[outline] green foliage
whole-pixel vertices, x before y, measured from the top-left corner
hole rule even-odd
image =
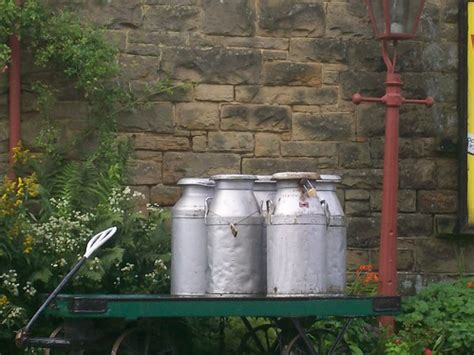
[[[425,348],[432,349],[436,347],[443,354],[467,354],[474,349],[474,282],[466,280],[434,284],[423,290],[417,295],[406,300],[403,304],[403,313],[398,319],[400,326],[399,336],[409,342],[414,353],[420,352]]]
[[[35,65],[48,69],[54,68],[55,75],[72,82],[88,108],[85,129],[71,140],[62,139],[61,133],[64,129],[52,114],[59,89],[46,82],[35,82],[30,89],[37,95],[36,104],[42,118],[42,128],[37,135],[36,152],[32,153],[26,149],[15,149],[17,180],[5,179],[0,185],[0,314],[0,351],[11,354],[16,353],[13,343],[14,330],[19,329],[38,306],[40,293],[49,293],[77,261],[90,237],[97,232],[113,225],[118,226],[119,232],[101,254],[88,262],[68,287],[75,292],[138,293],[167,292],[169,284],[168,266],[170,258],[169,235],[166,222],[169,217],[165,211],[155,206],[148,206],[145,211],[138,211],[136,205],[143,196],[126,187],[128,158],[130,153],[129,141],[118,138],[115,121],[118,114],[144,104],[156,93],[169,93],[173,86],[167,81],[161,81],[149,87],[144,96],[138,98],[121,86],[118,77],[120,69],[116,59],[117,51],[102,38],[101,33],[71,14],[48,9],[41,0],[25,0],[21,7],[16,6],[14,0],[0,0],[0,43],[6,43],[9,35],[16,32],[21,38],[23,48],[34,57]],[[0,44],[0,72],[9,59],[9,48]]]

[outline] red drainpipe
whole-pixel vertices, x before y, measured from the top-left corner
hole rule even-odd
[[[12,149],[19,144],[20,139],[21,121],[21,106],[20,102],[21,92],[21,71],[20,42],[19,38],[15,33],[9,37],[9,44],[11,51],[11,60],[9,66],[9,120],[10,124],[9,135],[9,151],[10,159],[9,157],[10,167],[8,175],[11,179],[15,179],[15,174],[13,170],[13,158]],[[17,5],[21,5],[22,0],[16,0]]]

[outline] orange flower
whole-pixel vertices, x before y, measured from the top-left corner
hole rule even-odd
[[[466,285],[467,287],[468,288],[474,288],[474,281],[470,281],[469,282],[468,281]]]
[[[367,284],[372,282],[376,283],[380,281],[379,280],[378,273],[374,272],[369,272],[365,275],[364,279],[364,283]]]
[[[358,271],[362,271],[371,272],[372,270],[372,265],[370,264],[366,264],[368,265],[360,265],[358,269]]]

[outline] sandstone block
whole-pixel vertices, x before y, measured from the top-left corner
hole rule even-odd
[[[459,262],[455,256],[460,252],[456,251],[457,245],[450,240],[447,240],[435,238],[428,238],[426,239],[421,239],[416,241],[417,269],[425,272],[448,273],[457,273],[462,272],[459,268]],[[473,269],[472,263],[466,263],[466,269],[462,271],[468,272],[472,272],[474,268]],[[466,260],[473,260],[467,258],[466,253],[463,258]]]
[[[340,81],[342,85],[341,98],[347,100],[351,100],[352,96],[356,93],[360,93],[365,96],[380,97],[384,95],[384,86],[383,84],[385,79],[383,73],[356,72],[351,71],[345,71],[340,74]]]
[[[371,28],[367,23],[367,10],[363,3],[359,2],[344,3],[336,2],[331,2],[327,4],[326,25],[326,37],[358,37],[356,38],[362,37],[371,38],[373,34]]]
[[[332,39],[320,38],[312,39],[304,38],[291,38],[290,43],[290,59],[299,62],[308,62],[306,61],[321,63],[347,63],[347,42],[339,39]]]
[[[277,1],[267,0],[261,0],[260,4],[258,24],[261,33],[276,36],[297,36],[320,37],[324,36],[325,26],[325,13],[323,3],[296,3],[290,0]]]
[[[380,217],[348,217],[348,228],[347,232],[348,240],[348,247],[353,248],[371,248],[379,246],[380,224]]]
[[[400,188],[405,189],[432,189],[436,188],[436,179],[437,175],[436,166],[436,162],[428,159],[406,159],[400,161]]]
[[[179,127],[187,129],[218,129],[219,121],[218,104],[205,103],[193,102],[191,103],[178,103],[176,106],[176,119]]]
[[[398,207],[398,211],[403,212],[416,212],[416,190],[398,190],[398,201],[397,205]],[[382,190],[374,190],[370,192],[370,202],[371,210],[375,212],[380,212],[382,203]]]
[[[126,48],[126,33],[122,31],[118,30],[102,30],[101,33],[109,43],[118,49],[119,51],[124,52]]]
[[[164,153],[164,158],[163,173],[164,171],[163,182],[166,184],[175,184],[180,178],[187,177],[200,177],[209,176],[222,173],[223,174],[240,173],[240,156],[236,154],[222,153],[218,153],[170,152]]]
[[[342,176],[341,186],[348,189],[373,189],[382,187],[382,183],[383,169],[361,169],[351,169],[338,171],[337,174]]]
[[[426,73],[412,73],[404,75],[404,88],[406,93],[406,97],[411,98],[423,98],[429,95],[435,98],[437,103],[456,102],[457,98],[457,72],[441,73],[433,74],[424,72]]]
[[[323,70],[323,84],[328,85],[338,85],[339,83],[339,73],[340,72]]]
[[[369,201],[364,201],[346,200],[345,203],[345,214],[348,216],[367,216],[370,212],[370,208]]]
[[[288,58],[288,52],[286,51],[272,50],[262,50],[262,58],[264,62],[278,61],[283,60],[287,60]]]
[[[151,101],[181,102],[186,102],[193,101],[193,86],[187,83],[179,82],[171,83],[171,89],[163,91],[162,82],[158,81],[134,81],[130,82],[130,87],[134,94],[138,97],[147,97]]]
[[[155,32],[139,30],[129,31],[127,39],[128,39],[128,48],[129,50],[133,49],[135,45],[150,45],[154,46],[158,48],[162,46],[183,46],[187,45],[188,37],[186,33],[178,32],[167,32],[161,31]]]
[[[422,214],[402,213],[398,215],[398,237],[420,237],[429,236],[433,235],[433,217],[428,214]]]
[[[137,160],[131,160],[129,163],[128,172],[130,177],[128,183],[131,185],[152,185],[160,183],[162,180],[162,163],[150,160],[145,161]]]
[[[160,65],[160,61],[158,57],[148,56],[140,56],[134,55],[122,54],[119,58],[120,64],[122,69],[120,79],[127,83],[132,80],[152,80],[157,79],[156,72]]]
[[[364,40],[352,40],[346,41],[346,62],[350,68],[354,68],[358,71],[377,72],[385,72],[386,67],[380,54],[380,44],[371,38]],[[411,58],[411,54],[407,54],[407,58]],[[407,60],[406,64],[411,64],[411,62]]]
[[[266,133],[255,133],[255,157],[278,157],[280,154],[280,138],[278,134]]]
[[[277,172],[288,171],[319,171],[325,168],[334,168],[334,161],[326,157],[322,157],[320,158],[243,158],[242,167],[243,173],[266,175],[271,175]]]
[[[370,199],[370,192],[366,190],[354,189],[350,189],[345,191],[345,199],[346,201],[353,200],[358,200],[365,201]]]
[[[148,131],[158,133],[172,133],[174,129],[173,111],[172,104],[168,103],[148,103],[150,104],[120,114],[118,118],[118,123],[119,127],[138,131]]]
[[[184,150],[188,150],[190,147],[190,143],[188,137],[177,137],[170,135],[162,136],[164,135],[157,135],[136,133],[131,135],[132,142],[134,149],[148,150],[159,151],[177,150],[179,151]]]
[[[437,177],[437,183],[438,187],[442,189],[446,189],[457,190],[458,188],[458,166],[459,164],[457,159],[450,158],[452,159],[437,159],[436,163]]]
[[[343,140],[351,138],[353,135],[353,119],[350,114],[338,113],[311,114],[305,113],[295,113],[293,116],[293,139],[298,140]]]
[[[233,101],[234,95],[234,87],[231,85],[218,85],[200,84],[195,87],[195,94],[196,100],[205,101]]]
[[[146,150],[134,150],[132,154],[133,159],[138,160],[145,161],[152,160],[160,162],[164,161],[163,160],[163,153],[161,152]]]
[[[424,139],[408,138],[400,138],[399,143],[399,156],[401,159],[412,158],[421,158],[427,155],[425,151],[426,142]],[[369,140],[371,159],[378,159],[382,160],[384,156],[384,138],[375,138]]]
[[[291,123],[291,111],[288,106],[270,105],[223,105],[221,108],[221,128],[224,130],[237,130],[262,131],[283,132],[288,131]]]
[[[207,136],[203,135],[201,136],[196,136],[192,138],[192,150],[195,152],[203,152],[207,150]]]
[[[457,212],[458,202],[457,191],[449,190],[422,190],[418,192],[418,196],[417,200],[418,204],[418,211],[424,213],[453,213]]]
[[[305,157],[327,157],[334,160],[336,164],[337,156],[337,143],[321,142],[282,142],[281,147],[282,156]]]
[[[199,25],[199,19],[200,11],[198,7],[192,6],[174,6],[166,5],[164,6],[153,6],[148,8],[144,15],[143,22],[143,28],[148,31],[188,31],[195,30]]]
[[[339,161],[341,166],[345,168],[354,168],[369,167],[371,166],[370,151],[368,143],[341,143],[339,146]]]
[[[336,87],[323,87],[319,88],[295,86],[288,87],[280,86],[265,86],[261,87],[257,86],[236,86],[236,100],[240,102],[257,103],[265,103],[291,105],[316,105],[336,103],[338,99],[338,91]]]
[[[193,5],[197,5],[198,1],[199,0],[144,0],[144,3],[148,5],[183,5],[188,6]]]
[[[319,86],[322,82],[322,68],[320,64],[299,63],[287,62],[271,62],[269,63],[265,63],[263,69],[263,83],[269,85],[290,85],[313,86]]]
[[[177,186],[172,186],[160,184],[151,188],[150,197],[150,202],[162,206],[166,207],[168,206],[172,206],[178,201],[180,197],[181,189]]]
[[[141,0],[119,0],[111,2],[91,2],[79,9],[88,20],[103,27],[114,28],[120,28],[124,26],[136,28],[143,24],[142,15]]]
[[[260,51],[249,49],[242,49],[213,47],[211,48],[163,48],[162,65],[162,70],[172,77],[183,80],[188,80],[196,82],[201,82],[221,84],[245,84],[258,83],[261,70],[261,55]]]
[[[289,39],[283,38],[277,38],[257,36],[245,37],[237,36],[207,35],[199,33],[190,33],[189,45],[199,47],[222,47],[227,48],[231,47],[244,48],[251,48],[267,50],[287,51],[289,46]]]
[[[356,108],[355,114],[357,122],[357,136],[370,137],[384,136],[385,130],[385,116],[386,108],[382,105],[358,105]]]
[[[254,34],[255,30],[255,2],[248,0],[219,1],[211,0],[203,0],[202,5],[203,12],[202,21],[202,28],[204,33],[236,36],[237,35],[250,36]]]
[[[254,139],[253,134],[245,132],[209,132],[208,137],[208,146],[210,151],[219,151],[242,152],[249,152],[254,151]]]

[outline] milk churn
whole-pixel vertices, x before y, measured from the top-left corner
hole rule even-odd
[[[329,214],[325,210],[319,199],[315,189],[315,181],[320,178],[318,173],[287,172],[274,174],[272,178],[277,181],[277,191],[274,204],[269,203],[269,211],[267,219],[267,296],[293,296],[315,294],[323,294],[327,292],[327,264],[326,260],[327,240],[326,233]]]
[[[260,212],[258,204],[253,193],[253,186],[257,176],[251,175],[235,175],[216,175],[211,178],[215,183],[215,193],[207,213],[206,222],[208,229],[208,250],[209,282],[207,290],[208,294],[255,294],[266,293],[265,272],[264,245],[262,231],[263,218]]]
[[[262,211],[266,211],[266,205],[267,205],[266,201],[271,200],[272,202],[276,194],[276,181],[272,180],[272,175],[257,175],[257,179],[255,182],[253,191],[258,203],[260,206]]]
[[[328,284],[329,292],[339,294],[343,293],[346,286],[346,268],[347,250],[346,252],[347,239],[346,235],[347,231],[346,221],[343,209],[336,195],[336,186],[342,179],[336,175],[321,175],[321,177],[316,183],[316,190],[321,201],[325,201],[330,211],[330,217],[327,236]]]
[[[207,265],[207,229],[204,222],[205,206],[206,199],[213,197],[213,189],[214,183],[208,179],[188,178],[184,178],[178,181],[177,185],[182,186],[182,196],[172,209],[172,234],[171,247],[172,251],[171,270],[171,294],[176,295],[200,295],[205,294],[207,283],[207,277],[206,273]]]

